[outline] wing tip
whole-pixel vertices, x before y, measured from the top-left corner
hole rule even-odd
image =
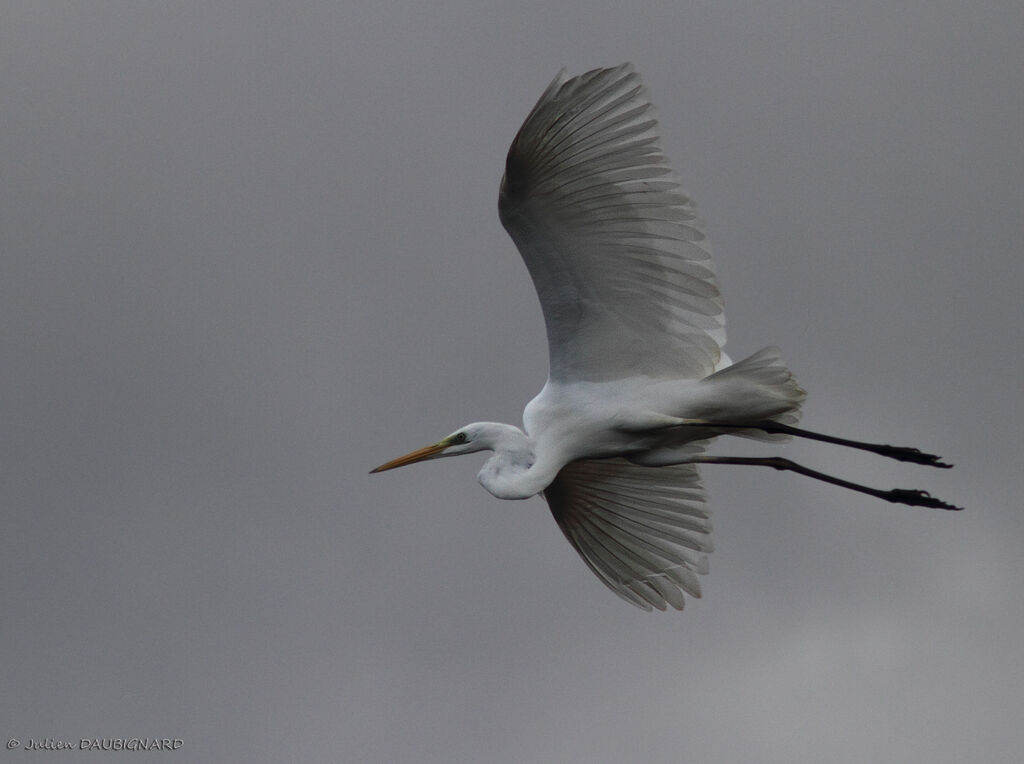
[[[581,103],[601,92],[610,92],[620,87],[623,80],[634,78],[638,86],[637,95],[650,105],[638,73],[632,63],[628,61],[613,67],[598,68],[570,77],[566,67],[561,68],[534,105],[511,143],[506,159],[505,173],[500,186],[501,198],[510,201],[523,196],[531,188],[533,149],[530,144],[549,127],[548,122],[553,122],[551,114],[542,114],[558,104],[554,112],[555,117],[572,110],[569,106],[575,100]]]

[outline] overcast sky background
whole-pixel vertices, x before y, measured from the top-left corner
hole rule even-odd
[[[1024,745],[1024,450],[1022,446],[1024,9],[1019,0],[963,2],[410,2],[14,2],[0,9],[0,729],[5,739],[180,737],[176,754],[121,754],[158,762],[1017,762]],[[547,373],[543,324],[527,273],[495,215],[506,146],[535,100],[562,65],[574,73],[627,60],[636,63],[660,112],[666,151],[710,224],[735,358],[777,343],[809,394],[803,423],[814,430],[935,450],[957,465],[944,472],[807,442],[782,447],[791,459],[879,487],[923,488],[968,509],[961,514],[896,506],[787,474],[751,468],[706,467],[717,541],[703,598],[682,612],[643,614],[606,591],[565,542],[541,499],[501,503],[476,484],[479,456],[370,476],[367,469],[479,419],[516,422]],[[92,761],[110,754],[13,751],[4,762]],[[773,454],[781,447],[741,441],[719,453]]]

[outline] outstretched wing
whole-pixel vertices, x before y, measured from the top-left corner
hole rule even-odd
[[[664,610],[668,604],[680,611],[684,605],[684,592],[696,598],[701,596],[698,574],[707,573],[707,553],[712,550],[706,496],[695,463],[653,468],[637,466],[622,458],[573,462],[564,467],[543,494],[562,532],[595,574],[615,593],[640,608]]]
[[[653,377],[703,377],[714,370],[725,341],[723,303],[712,268],[710,244],[692,202],[682,191],[661,149],[656,118],[639,76],[628,63],[615,68],[595,70],[569,80],[562,73],[548,87],[521,127],[509,150],[499,198],[499,213],[503,224],[523,256],[539,296],[546,323],[552,379],[560,381],[613,379],[641,374]]]

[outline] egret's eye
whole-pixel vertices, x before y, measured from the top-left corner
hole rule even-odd
[[[454,442],[460,443],[466,441],[466,437],[465,433],[460,432],[453,438]]]

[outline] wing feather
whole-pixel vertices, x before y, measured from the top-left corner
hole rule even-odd
[[[683,192],[661,148],[657,122],[647,92],[630,63],[615,68],[595,70],[568,80],[562,72],[548,87],[523,124],[509,150],[499,200],[500,218],[523,256],[540,298],[548,335],[551,378],[560,381],[613,379],[630,376],[702,378],[714,370],[725,342],[723,304],[713,270],[709,241],[691,200]]]
[[[543,494],[563,534],[599,579],[618,595],[642,609],[684,608],[684,593],[700,598],[701,592],[698,576],[707,572],[707,553],[713,550],[705,495],[696,464],[682,464],[656,468],[642,467],[620,459],[575,461],[564,467]],[[692,444],[696,454],[701,444]]]

